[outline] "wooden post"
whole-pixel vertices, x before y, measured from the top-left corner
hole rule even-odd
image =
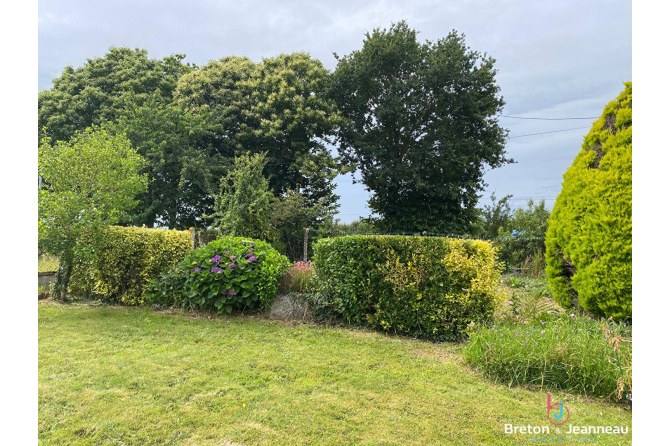
[[[304,249],[303,258],[303,262],[307,263],[308,253],[308,238],[309,228],[304,228],[304,242],[303,251]]]
[[[196,249],[196,236],[195,229],[194,227],[190,227],[189,230],[191,236],[192,242],[192,248],[195,249]]]

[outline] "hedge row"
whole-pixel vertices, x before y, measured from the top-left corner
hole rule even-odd
[[[114,302],[119,302],[130,305],[139,305],[143,303],[148,284],[163,271],[175,265],[186,257],[193,247],[189,231],[183,231],[112,226],[107,229],[103,236],[104,241],[92,260],[76,259],[70,286],[71,291],[91,297]]]
[[[498,290],[500,267],[496,262],[495,251],[489,242],[474,240],[403,236],[348,236],[320,240],[315,244],[313,264],[316,272],[317,297],[314,301],[316,314],[322,317],[343,319],[350,323],[365,324],[391,332],[438,340],[452,340],[462,338],[470,322],[485,322],[491,320],[495,306],[501,299]]]

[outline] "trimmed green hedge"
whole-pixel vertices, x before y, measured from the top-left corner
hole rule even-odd
[[[501,299],[498,289],[501,266],[496,262],[495,249],[487,241],[407,236],[347,236],[319,240],[315,245],[313,263],[316,273],[316,293],[312,303],[315,315],[322,319],[343,319],[350,323],[365,324],[390,332],[438,340],[453,340],[462,338],[470,322],[483,322],[491,320],[496,305]]]
[[[108,301],[119,302],[130,305],[140,305],[144,303],[144,298],[149,282],[161,273],[184,259],[192,249],[192,243],[190,233],[186,231],[110,226],[103,235],[104,241],[92,260],[76,259],[70,288],[73,292]]]
[[[596,316],[612,317],[620,320],[632,317],[632,83],[626,83],[625,89],[617,98],[606,106],[600,119],[596,121],[585,139],[581,150],[564,176],[563,187],[551,214],[546,239],[546,271],[549,284],[558,303],[565,307],[580,306]]]

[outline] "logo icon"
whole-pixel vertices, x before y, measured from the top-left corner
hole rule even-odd
[[[547,397],[547,416],[550,422],[556,426],[560,426],[564,424],[568,421],[569,417],[569,408],[565,407],[562,398],[559,403],[552,404],[551,396],[548,392]],[[552,409],[558,406],[558,413],[552,413]]]

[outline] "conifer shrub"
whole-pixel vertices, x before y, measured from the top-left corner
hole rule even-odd
[[[482,241],[410,236],[371,236],[355,235],[318,240],[314,247],[315,291],[311,304],[313,312],[319,319],[342,320],[355,324],[366,325],[392,333],[438,340],[453,340],[462,338],[469,323],[491,321],[496,305],[501,299],[498,289],[501,266],[496,262],[495,251],[490,243]]]
[[[550,216],[546,240],[546,273],[552,292],[558,303],[566,308],[573,307],[582,308],[596,316],[612,317],[618,320],[631,318],[632,314],[632,83],[625,83],[625,89],[615,100],[609,103],[584,140],[582,149],[564,175],[563,187]]]

